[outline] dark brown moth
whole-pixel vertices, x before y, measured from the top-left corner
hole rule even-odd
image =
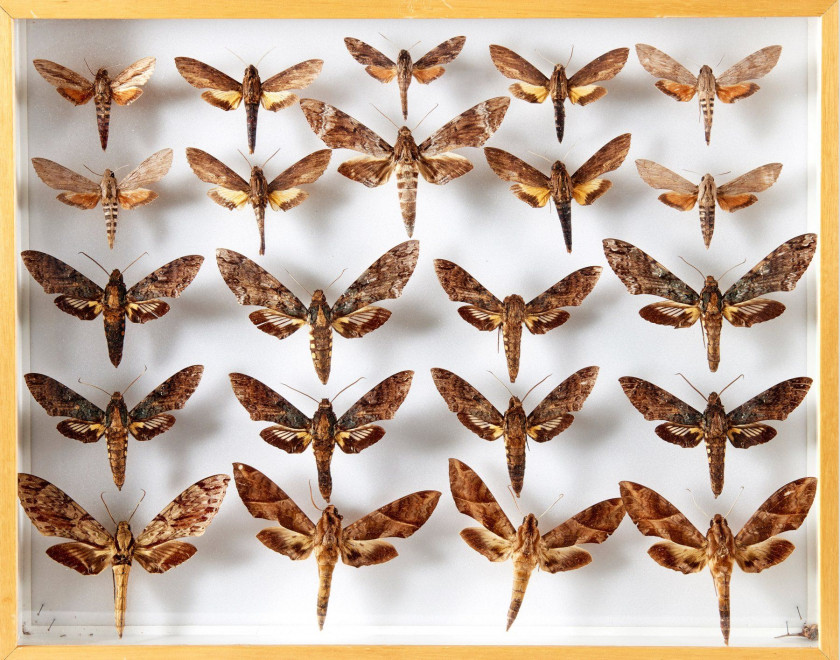
[[[413,76],[419,84],[428,84],[442,76],[445,71],[443,65],[452,62],[460,53],[467,37],[458,36],[441,43],[414,63],[408,50],[400,49],[396,64],[382,53],[366,43],[354,38],[348,37],[343,40],[352,57],[365,67],[365,71],[371,76],[382,83],[389,83],[396,77],[399,90],[403,117],[406,120],[408,115],[407,102],[407,92]]]
[[[776,65],[782,50],[781,46],[768,46],[744,58],[716,77],[708,65],[703,65],[697,77],[668,55],[651,46],[644,44],[636,44],[636,51],[640,62],[644,69],[659,79],[655,86],[662,92],[678,101],[685,102],[689,101],[697,94],[704,125],[705,139],[709,145],[714,109],[715,94],[723,103],[731,103],[750,96],[759,90],[759,86],[751,81],[767,75]]]
[[[584,106],[601,98],[607,94],[607,89],[593,83],[611,80],[621,71],[626,62],[629,52],[629,48],[620,48],[607,52],[589,63],[572,76],[568,78],[565,65],[555,64],[550,78],[541,73],[537,68],[510,49],[497,45],[490,45],[490,56],[497,69],[508,78],[520,81],[510,86],[509,90],[515,97],[533,103],[541,103],[550,96],[554,108],[556,135],[559,143],[563,141],[565,121],[565,103],[567,99],[574,104]]]
[[[222,276],[240,304],[259,306],[263,308],[251,313],[248,317],[258,329],[279,339],[284,339],[306,324],[310,327],[310,349],[315,369],[320,381],[324,384],[328,382],[331,364],[333,329],[345,338],[359,338],[378,328],[388,320],[391,314],[389,310],[372,305],[377,301],[398,298],[415,268],[419,254],[419,241],[413,240],[397,245],[374,262],[331,306],[327,303],[324,290],[318,289],[313,293],[311,305],[307,307],[278,280],[250,259],[234,251],[221,248],[217,250],[217,263]]]
[[[298,101],[298,96],[288,90],[307,88],[321,72],[323,61],[319,59],[307,60],[294,65],[262,82],[255,65],[247,65],[241,83],[218,70],[200,61],[186,57],[175,57],[175,64],[179,72],[189,84],[199,89],[208,89],[200,96],[209,104],[226,111],[235,110],[244,101],[246,112],[246,123],[249,152],[253,154],[255,148],[258,112],[260,104],[266,110],[274,112],[289,107]]]
[[[647,321],[676,328],[691,327],[699,318],[706,348],[709,367],[712,372],[717,370],[720,360],[720,336],[723,318],[735,327],[746,327],[778,317],[786,308],[781,302],[758,297],[767,293],[793,290],[814,256],[817,244],[817,235],[809,233],[788,240],[773,251],[722,294],[716,277],[706,275],[704,287],[699,294],[647,254],[629,243],[616,239],[604,239],[603,244],[607,261],[631,294],[647,294],[667,298],[669,302],[657,302],[642,308],[639,313]]]
[[[230,373],[230,380],[234,393],[254,421],[267,421],[276,424],[261,431],[260,436],[269,444],[291,454],[301,453],[311,444],[315,455],[320,493],[326,502],[330,501],[332,482],[330,466],[336,444],[344,453],[355,454],[378,442],[385,435],[385,430],[373,422],[392,419],[408,394],[414,371],[401,371],[383,380],[355,403],[340,417],[336,416],[330,399],[322,398],[312,418],[306,416],[279,394],[258,380],[241,373]]]
[[[57,196],[58,200],[68,205],[81,209],[91,209],[101,203],[106,221],[106,236],[109,247],[113,249],[117,224],[119,207],[130,209],[150,203],[158,197],[157,193],[145,187],[165,177],[171,167],[173,156],[172,149],[164,149],[150,156],[118,183],[112,170],[106,168],[99,183],[93,181],[59,164],[44,158],[33,158],[32,162],[37,175],[45,184],[54,189],[66,191]]]
[[[787,621],[786,626],[787,634],[776,636],[776,638],[793,637],[803,637],[811,641],[817,641],[819,638],[819,628],[818,624],[811,624],[803,623],[801,631],[798,633],[790,633]],[[799,615],[800,621],[804,621],[799,610],[797,605],[797,611]]]
[[[265,254],[265,233],[264,229],[265,209],[269,204],[274,211],[287,211],[302,203],[309,194],[296,186],[316,182],[327,168],[331,155],[331,150],[319,150],[298,161],[269,182],[262,169],[266,163],[261,166],[252,166],[248,182],[213,156],[197,148],[186,148],[187,159],[194,173],[201,181],[217,185],[206,193],[216,203],[231,210],[250,204],[255,212],[260,239],[259,255]]]
[[[111,102],[125,107],[138,99],[143,93],[141,86],[145,84],[154,72],[156,61],[154,57],[145,57],[132,64],[112,79],[105,68],[99,68],[92,82],[73,71],[49,60],[39,59],[33,60],[33,64],[40,75],[48,82],[55,87],[60,95],[75,105],[84,105],[93,97],[96,112],[98,129],[101,147],[105,150],[108,142]]]
[[[628,515],[643,534],[666,539],[649,547],[648,553],[654,561],[667,568],[687,574],[698,572],[708,565],[712,575],[718,600],[721,629],[725,643],[729,644],[730,624],[730,581],[735,562],[746,573],[757,573],[784,561],[795,549],[794,543],[773,537],[786,531],[798,529],[808,514],[816,493],[817,479],[808,477],[793,481],[780,488],[763,503],[737,534],[733,535],[725,516],[716,513],[705,536],[670,502],[651,489],[630,481],[620,481],[621,496]]]
[[[294,560],[304,560],[314,553],[318,568],[319,584],[317,599],[317,617],[319,629],[323,629],[330,595],[332,575],[339,558],[347,565],[357,567],[379,564],[395,558],[398,554],[395,548],[382,538],[407,538],[419,530],[432,514],[440,498],[441,492],[428,490],[412,493],[376,510],[347,526],[342,526],[343,518],[334,505],[327,505],[317,523],[313,523],[291,499],[272,481],[258,470],[242,463],[233,463],[234,477],[241,500],[253,517],[279,522],[279,526],[264,528],[256,537],[267,547]]]
[[[315,133],[328,147],[351,149],[366,155],[343,162],[338,169],[339,173],[368,187],[384,185],[396,169],[397,187],[402,217],[409,237],[413,235],[416,213],[417,180],[420,173],[430,184],[443,185],[471,171],[474,165],[466,158],[450,152],[463,147],[480,147],[492,136],[502,122],[510,102],[509,97],[496,97],[480,103],[454,118],[417,146],[410,128],[400,126],[396,142],[393,147],[375,133],[352,117],[332,106],[313,99],[302,99],[300,103],[307,120]]]
[[[554,202],[560,222],[566,249],[570,254],[572,247],[571,202],[573,198],[579,205],[590,205],[610,189],[612,181],[600,178],[603,174],[616,170],[623,162],[629,150],[632,135],[628,133],[619,136],[606,144],[570,176],[563,161],[554,161],[550,175],[546,175],[522,160],[503,150],[490,147],[484,149],[488,164],[501,179],[515,183],[509,188],[516,197],[535,208],[545,206],[550,199]]]
[[[34,525],[43,535],[67,538],[73,541],[52,546],[45,551],[50,558],[84,575],[97,575],[110,566],[113,572],[114,588],[115,625],[120,638],[124,631],[128,578],[134,560],[149,573],[163,573],[192,557],[198,551],[194,545],[176,539],[202,535],[215,516],[223,500],[230,477],[222,474],[207,477],[187,488],[169,504],[135,538],[130,527],[130,519],[114,523],[117,532],[111,534],[68,495],[44,479],[21,472],[18,476],[18,493],[21,504]]]
[[[526,304],[519,294],[508,295],[503,302],[497,298],[461,267],[447,260],[437,259],[434,263],[435,270],[441,285],[452,301],[468,303],[458,309],[459,315],[472,326],[485,332],[498,329],[503,338],[508,370],[511,382],[515,382],[519,368],[522,324],[533,334],[543,334],[564,324],[571,316],[562,307],[579,306],[592,290],[599,278],[602,270],[600,266],[586,267],[570,274]]]
[[[645,380],[633,377],[621,377],[619,381],[630,402],[648,420],[665,420],[666,423],[658,425],[654,431],[664,441],[686,448],[692,448],[705,441],[713,495],[718,498],[724,485],[724,465],[727,439],[735,448],[744,449],[768,442],[777,435],[776,429],[760,422],[764,420],[784,420],[804,399],[813,381],[808,377],[793,378],[779,383],[727,413],[722,404],[719,392],[712,392],[705,398],[708,404],[702,413],[668,392]]]
[[[507,630],[511,627],[520,609],[531,574],[536,566],[551,574],[580,568],[592,562],[592,556],[580,544],[603,542],[614,532],[624,517],[624,507],[620,498],[604,500],[580,512],[544,534],[540,535],[537,516],[532,513],[527,514],[518,529],[513,526],[486,485],[474,471],[461,461],[449,458],[449,476],[452,495],[459,511],[473,518],[483,526],[463,529],[460,533],[461,538],[472,548],[492,562],[512,560],[514,568],[512,596],[507,615]]]
[[[85,443],[93,443],[105,436],[109,460],[114,481],[118,489],[122,488],[125,480],[126,460],[129,434],[139,441],[147,441],[166,431],[174,425],[176,418],[165,411],[182,409],[197,387],[202,376],[204,367],[199,364],[181,370],[164,381],[129,411],[124,400],[124,395],[133,383],[128,386],[124,392],[113,392],[104,411],[87,399],[49,376],[37,373],[26,374],[24,378],[32,395],[50,416],[61,416],[71,418],[58,423],[57,430],[66,437]]]
[[[504,441],[508,472],[513,490],[518,497],[523,487],[525,467],[525,452],[528,439],[541,443],[551,440],[569,427],[574,420],[572,413],[581,410],[595,383],[599,370],[595,365],[577,371],[552,390],[529,414],[525,414],[523,404],[531,390],[521,399],[511,393],[507,410],[503,413],[496,408],[475,388],[454,373],[440,368],[433,368],[431,372],[435,385],[449,408],[464,426],[484,440],[492,441],[502,437]]]
[[[25,266],[47,294],[60,294],[54,301],[59,309],[81,320],[93,320],[102,312],[110,361],[116,368],[122,359],[126,317],[133,323],[144,323],[161,317],[169,311],[170,306],[159,298],[166,297],[177,298],[196,276],[204,258],[199,255],[189,255],[174,260],[159,268],[130,288],[126,288],[123,273],[118,269],[112,270],[104,290],[78,271],[62,261],[48,254],[31,249],[21,253]]]
[[[709,247],[715,227],[715,203],[724,211],[733,212],[754,204],[759,199],[752,193],[764,191],[775,183],[782,169],[782,163],[772,163],[761,166],[718,187],[710,173],[703,175],[699,185],[695,184],[672,171],[650,160],[638,159],[636,165],[641,178],[651,187],[657,189],[666,189],[671,191],[660,195],[658,199],[666,205],[681,211],[691,210],[698,201],[702,235],[705,245]]]

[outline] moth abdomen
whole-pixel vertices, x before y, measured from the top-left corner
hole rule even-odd
[[[558,142],[562,142],[564,137],[565,115],[565,104],[564,99],[558,98],[554,100],[555,129]]]
[[[724,484],[725,453],[726,447],[726,436],[720,436],[718,437],[707,437],[706,442],[706,448],[710,474],[711,486],[715,499],[721,494]]]
[[[254,153],[256,138],[259,103],[251,103],[245,102],[246,116],[246,124],[248,144],[250,154]]]
[[[114,245],[118,216],[118,204],[116,198],[109,200],[103,200],[103,207],[106,223],[106,236],[110,250],[113,249]]]
[[[319,562],[318,566],[319,574],[319,584],[316,607],[319,630],[322,630],[326,617],[331,587],[331,580],[335,565],[335,562]]]
[[[712,204],[701,204],[699,207],[699,212],[701,224],[701,229],[704,242],[707,249],[708,249],[713,235],[715,224],[715,214],[716,210],[713,201]]]
[[[106,151],[109,133],[110,111],[111,102],[110,98],[105,99],[101,99],[97,97],[95,101],[98,131],[100,140],[101,148]]]
[[[568,253],[572,253],[572,237],[571,214],[571,200],[562,200],[555,203],[562,230],[565,245]]]
[[[418,176],[417,168],[412,164],[398,163],[396,175],[398,194],[401,211],[404,223],[408,236],[412,237],[416,216],[416,203]]]
[[[120,491],[125,481],[125,477],[127,454],[127,430],[124,428],[112,430],[106,435],[107,449],[114,482]]]
[[[114,607],[115,625],[120,639],[123,635],[123,631],[125,626],[125,616],[127,601],[127,587],[131,566],[130,564],[125,563],[123,564],[116,564],[112,566],[114,581]]]
[[[521,564],[517,560],[514,564],[514,577],[513,582],[512,595],[507,616],[507,623],[506,630],[509,630],[518,615],[532,571],[530,567]]]

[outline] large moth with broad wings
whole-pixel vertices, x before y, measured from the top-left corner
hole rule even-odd
[[[172,427],[177,419],[166,411],[182,409],[197,387],[202,376],[204,367],[199,364],[183,369],[167,379],[129,411],[123,397],[133,383],[129,384],[125,391],[113,393],[104,411],[84,397],[49,376],[37,373],[27,373],[24,378],[31,394],[50,416],[61,416],[71,418],[58,423],[57,430],[66,437],[85,443],[93,443],[105,436],[109,461],[115,486],[121,490],[125,480],[128,434],[140,441],[148,441]]]
[[[639,313],[648,322],[685,329],[700,320],[710,371],[716,371],[720,361],[720,335],[724,318],[735,327],[747,327],[776,318],[784,312],[785,306],[779,302],[759,297],[767,293],[793,290],[814,256],[817,244],[817,234],[807,233],[788,240],[769,254],[722,294],[716,277],[706,275],[704,287],[699,294],[646,253],[629,243],[616,239],[604,239],[603,244],[608,263],[631,294],[646,294],[666,298],[668,302],[657,302],[642,308]]]
[[[302,203],[309,194],[296,186],[316,182],[328,167],[332,151],[325,149],[314,152],[295,163],[269,182],[263,172],[266,162],[262,166],[252,165],[249,182],[210,154],[196,148],[186,148],[187,160],[199,180],[216,185],[206,193],[217,204],[231,210],[250,204],[254,210],[260,239],[259,255],[265,255],[265,209],[269,204],[274,211],[287,211]]]
[[[135,62],[112,79],[105,68],[100,68],[95,75],[93,82],[67,68],[49,60],[39,59],[34,60],[33,64],[40,75],[53,86],[60,95],[75,105],[84,105],[93,97],[96,113],[98,130],[101,147],[105,151],[108,142],[111,106],[112,102],[122,106],[127,106],[139,98],[143,92],[141,88],[149,79],[154,72],[156,61],[154,57],[145,57]]]
[[[715,227],[715,203],[724,211],[733,212],[747,207],[759,200],[753,193],[764,191],[775,183],[782,169],[782,163],[770,163],[754,169],[718,187],[711,173],[703,175],[699,184],[695,184],[676,173],[650,160],[639,159],[635,161],[640,177],[652,188],[670,190],[657,198],[666,205],[681,211],[691,210],[698,203],[702,234],[705,245],[709,247]]]
[[[391,314],[389,310],[373,305],[377,301],[398,298],[415,268],[419,254],[419,241],[411,240],[395,246],[376,261],[330,306],[322,289],[315,290],[310,307],[306,306],[278,280],[250,259],[234,251],[221,248],[217,250],[217,263],[222,276],[240,304],[263,307],[249,314],[249,319],[260,330],[279,339],[284,339],[306,324],[310,327],[310,349],[315,369],[320,381],[324,384],[328,382],[331,364],[333,329],[345,338],[359,338],[378,328],[388,320]]]
[[[764,420],[784,420],[805,399],[813,380],[806,377],[788,379],[766,390],[726,414],[720,396],[726,388],[719,393],[713,391],[706,398],[707,406],[702,413],[669,392],[643,379],[623,376],[619,381],[630,402],[648,420],[664,420],[654,431],[664,441],[686,448],[693,448],[705,441],[712,491],[716,498],[721,494],[724,483],[725,454],[727,439],[735,448],[744,449],[768,442],[777,435],[776,429],[760,422]]]
[[[413,235],[416,213],[417,182],[420,175],[431,184],[442,185],[471,171],[474,165],[466,158],[450,152],[463,147],[480,147],[496,132],[504,117],[510,102],[509,97],[495,97],[478,104],[454,118],[418,145],[407,125],[400,127],[395,145],[391,146],[385,140],[355,119],[335,107],[313,99],[302,99],[300,103],[306,118],[315,133],[328,147],[352,149],[365,155],[343,162],[338,169],[339,173],[368,187],[384,185],[396,169],[398,195],[403,220],[409,237]]]
[[[755,82],[747,82],[765,76],[776,66],[782,50],[781,45],[769,46],[755,52],[741,60],[716,77],[709,65],[703,65],[697,77],[675,60],[660,50],[645,44],[636,44],[636,51],[640,62],[644,69],[655,77],[660,78],[655,85],[662,92],[680,102],[688,102],[697,94],[704,126],[705,140],[709,145],[714,111],[715,94],[723,103],[732,103],[750,96],[760,89]]]
[[[222,474],[207,477],[187,488],[169,504],[135,537],[130,526],[130,519],[114,523],[116,531],[113,535],[64,492],[44,479],[21,472],[18,476],[18,493],[21,504],[34,525],[43,535],[63,537],[72,541],[49,547],[46,552],[50,558],[84,575],[97,575],[110,566],[113,571],[115,624],[118,634],[122,637],[125,624],[128,578],[134,560],[149,573],[163,573],[187,560],[197,552],[196,546],[176,539],[202,535],[215,516],[223,500],[230,477]]]
[[[547,77],[529,62],[511,50],[500,45],[490,45],[490,56],[497,69],[506,77],[520,81],[509,86],[509,92],[516,97],[531,103],[541,103],[550,97],[554,108],[556,135],[559,143],[563,141],[565,122],[565,103],[567,99],[574,104],[584,106],[601,98],[607,94],[607,89],[594,83],[612,79],[621,71],[626,62],[629,52],[628,48],[615,49],[600,56],[569,77],[563,64],[555,64],[551,76]]]
[[[686,574],[698,572],[708,565],[713,579],[719,607],[720,626],[725,643],[729,644],[730,626],[730,579],[736,562],[743,572],[756,573],[781,563],[793,552],[795,545],[788,540],[774,538],[783,532],[798,529],[805,519],[814,500],[817,486],[817,478],[807,477],[791,482],[781,487],[764,502],[735,536],[731,530],[725,516],[715,514],[705,535],[700,532],[683,514],[666,499],[651,489],[637,483],[626,481],[620,482],[621,497],[628,515],[643,534],[664,539],[649,548],[648,555],[661,566]]]
[[[116,367],[122,360],[126,317],[133,323],[144,323],[161,317],[169,311],[170,306],[159,298],[167,297],[178,298],[197,275],[204,258],[199,255],[189,255],[174,260],[159,268],[128,289],[124,283],[124,272],[117,269],[113,270],[104,289],[64,262],[48,254],[30,249],[21,253],[25,266],[47,294],[59,294],[54,302],[60,310],[84,321],[92,320],[103,313],[106,340],[110,362]]]
[[[275,112],[288,107],[297,102],[298,96],[288,90],[303,89],[309,86],[321,72],[323,61],[319,59],[305,60],[261,82],[256,65],[248,65],[240,82],[220,71],[200,61],[186,57],[175,57],[175,64],[177,69],[187,82],[198,89],[208,89],[201,94],[202,99],[211,105],[226,111],[235,110],[244,101],[246,112],[246,123],[249,152],[254,153],[256,139],[258,112],[261,104],[265,110]]]
[[[537,517],[532,512],[526,515],[518,529],[513,526],[488,488],[477,474],[463,462],[449,458],[449,476],[452,495],[459,511],[479,522],[483,526],[463,529],[459,535],[469,546],[492,562],[512,560],[514,568],[513,590],[507,616],[507,630],[511,627],[520,609],[531,574],[537,566],[549,574],[581,568],[592,561],[592,555],[579,545],[590,543],[602,543],[614,532],[624,517],[624,507],[620,498],[604,500],[578,513],[541,536]]]
[[[230,373],[230,381],[234,394],[253,420],[273,422],[275,424],[262,430],[259,435],[269,444],[291,454],[302,453],[311,443],[316,461],[319,490],[325,501],[329,502],[332,490],[331,461],[336,444],[344,453],[355,454],[378,442],[385,435],[385,430],[373,422],[392,419],[408,394],[414,371],[401,371],[387,378],[374,387],[355,403],[340,417],[336,416],[330,399],[324,398],[318,403],[318,408],[310,419],[278,393],[256,379],[241,373]]]
[[[522,405],[533,387],[521,400],[511,393],[508,406],[504,414],[495,408],[485,397],[466,381],[448,370],[437,368],[431,370],[435,385],[449,408],[463,425],[484,440],[492,441],[503,437],[509,476],[514,493],[519,496],[523,487],[525,467],[525,452],[528,439],[541,443],[551,440],[569,427],[574,420],[572,413],[581,410],[595,383],[599,370],[595,365],[577,371],[553,389],[527,416]]]
[[[58,195],[57,199],[67,205],[86,210],[101,204],[106,222],[106,236],[109,248],[113,248],[117,224],[119,207],[130,209],[150,203],[158,197],[157,193],[145,187],[165,177],[171,167],[173,156],[172,149],[165,149],[155,153],[144,161],[123,179],[117,182],[114,172],[108,168],[104,170],[101,181],[97,183],[59,164],[44,158],[33,158],[32,163],[37,174],[45,184],[54,189],[65,191]]]
[[[519,370],[522,324],[533,334],[543,334],[560,326],[570,318],[570,314],[561,308],[580,305],[593,289],[603,269],[599,266],[586,267],[570,274],[527,303],[519,294],[510,294],[502,302],[461,267],[447,260],[437,259],[434,263],[435,270],[442,287],[452,301],[467,303],[458,309],[459,315],[472,326],[482,331],[498,330],[502,334],[510,381],[515,382]]]
[[[571,202],[573,198],[579,205],[591,205],[612,187],[612,181],[599,177],[620,167],[629,151],[631,136],[628,132],[615,138],[600,149],[570,176],[565,164],[558,160],[553,163],[550,175],[546,175],[519,158],[503,150],[490,147],[484,149],[486,159],[491,168],[502,180],[515,183],[509,188],[517,198],[535,208],[545,206],[550,200],[554,202],[560,222],[567,253],[572,251]]]
[[[407,538],[419,530],[432,514],[441,495],[438,491],[426,490],[413,493],[388,504],[345,526],[342,525],[343,517],[331,503],[323,510],[317,523],[313,523],[283,490],[261,472],[243,463],[233,463],[234,478],[241,500],[253,517],[278,522],[278,526],[265,528],[256,535],[265,546],[294,560],[303,560],[314,554],[318,566],[319,584],[317,599],[317,617],[319,629],[323,628],[327,611],[333,572],[339,558],[348,566],[359,567],[384,563],[398,556],[396,549],[383,538]]]
[[[456,36],[438,45],[415,62],[407,50],[400,49],[396,63],[375,48],[360,40],[350,37],[345,38],[344,42],[351,55],[356,61],[365,66],[365,71],[372,77],[382,83],[389,83],[396,77],[399,90],[403,118],[407,119],[408,114],[407,97],[408,89],[413,77],[419,84],[428,84],[442,76],[445,72],[443,65],[451,62],[459,55],[466,41],[466,36]]]

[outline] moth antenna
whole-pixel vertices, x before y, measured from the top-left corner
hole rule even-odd
[[[738,494],[727,512],[724,516],[724,518],[728,517],[729,514],[733,509],[742,492],[744,491],[744,486],[741,486],[740,490]]]
[[[549,374],[529,389],[523,397],[521,401],[523,403],[528,396],[535,388],[541,384],[551,376],[551,374]]]
[[[519,514],[522,515],[522,514],[521,510],[519,506],[517,497],[511,485],[509,483],[507,487],[507,488],[510,493],[513,500],[516,508]]]
[[[511,397],[515,396],[503,381],[496,376],[492,371],[488,370],[487,370],[494,378],[503,385],[510,395]]]
[[[122,271],[123,274],[141,258],[148,255],[148,252],[145,252],[141,254],[125,268]]]
[[[259,65],[262,60],[265,57],[277,47],[273,46],[261,56],[255,65],[254,64],[255,68]]]
[[[85,57],[83,61],[84,61],[87,68],[90,74],[95,77],[95,75],[86,60],[86,58]]]
[[[280,147],[259,167],[264,168],[269,161],[283,148],[281,147]]]
[[[92,384],[84,382],[79,377],[78,382],[81,384],[92,387],[102,392],[108,396],[110,396],[110,393],[109,393],[102,388]]]
[[[421,43],[422,40],[419,40],[416,42],[405,51],[411,52],[409,51],[412,49]]]
[[[364,377],[360,377],[347,386],[345,387],[336,394],[330,401],[331,404],[341,393],[342,393],[363,379],[364,379]]]
[[[529,150],[528,153],[529,153],[538,157],[544,160],[549,163],[552,163],[552,161],[543,155]]]
[[[241,150],[237,149],[238,153],[245,159],[247,164],[248,164],[249,168],[252,167],[251,163]]]
[[[284,269],[295,282],[299,286],[312,298],[312,294],[299,282],[289,270],[284,268]]]
[[[377,33],[384,39],[390,43],[394,44],[393,43],[387,36],[380,32]]]
[[[135,508],[132,512],[128,519],[127,523],[130,523],[130,520],[133,518],[134,512],[135,514],[146,495],[146,491],[143,489],[140,490],[144,493],[143,494]]]
[[[563,156],[562,160],[565,161],[571,153],[578,143],[578,141],[575,141],[569,148]]]
[[[341,272],[327,287],[324,291],[324,293],[326,293],[332,285],[336,283],[343,275],[346,272],[347,268],[346,268],[341,271]]]
[[[104,491],[100,493],[100,497],[106,509],[106,511],[109,517],[112,521],[116,528],[117,526],[118,528],[118,524],[114,519],[104,499]]]
[[[705,279],[705,275],[695,266],[689,262],[684,258],[682,256],[678,257],[685,262],[683,263],[685,263],[691,267],[700,274],[703,279]]]
[[[674,375],[678,375],[682,377],[689,385],[693,389],[705,400],[708,402],[708,397],[702,394],[682,373],[678,372]]]
[[[413,131],[417,130],[417,129],[428,116],[437,108],[439,104],[435,104],[417,124],[412,130]]]
[[[569,59],[568,59],[566,64],[565,67],[569,67],[568,66],[572,58],[574,50],[574,43],[571,48]]]
[[[314,507],[318,510],[322,512],[325,510],[319,507],[315,504],[311,480],[309,480],[308,485],[309,485],[310,499]]]
[[[796,607],[798,615],[801,622],[803,619],[803,617],[801,615],[801,613],[798,604]]]
[[[726,55],[725,52],[721,57],[715,68],[718,68],[724,59]]]
[[[227,50],[243,63],[247,68],[248,64],[245,60],[232,50],[229,48],[225,47],[226,51]]]
[[[310,395],[297,389],[292,387],[287,384],[283,383],[280,383],[284,386],[292,390],[309,398],[315,402],[317,404],[321,403],[316,399]]]
[[[711,517],[706,513],[697,503],[691,490],[692,489],[686,488],[687,492],[688,491],[695,506],[707,519]]]
[[[729,386],[733,384],[740,379],[744,377],[744,374],[741,374],[723,388],[719,394],[719,395],[723,393]]]
[[[146,373],[147,369],[147,365],[144,365],[144,371],[135,378],[122,393],[123,397],[133,385],[134,384]]]
[[[555,64],[555,63],[535,49],[534,52],[553,68],[554,68]]]
[[[90,168],[86,165],[83,165],[87,170],[96,176],[100,176],[100,177],[104,175],[104,173],[105,172],[101,173],[96,172]]]
[[[537,520],[541,519],[544,515],[545,515],[563,498],[564,494],[561,493],[558,497],[541,515],[537,517]]]
[[[726,175],[731,173],[731,169],[730,171],[728,171],[716,174],[715,176],[721,176]]]
[[[732,270],[737,267],[742,265],[747,262],[745,258],[743,261],[726,270],[721,276],[717,278],[718,281],[722,280],[722,278]]]
[[[384,117],[393,125],[399,130],[400,127],[383,112],[376,106],[372,103],[371,102],[372,107]]]
[[[682,171],[694,174],[698,176],[703,176],[698,172],[697,172],[684,168],[682,168]]]

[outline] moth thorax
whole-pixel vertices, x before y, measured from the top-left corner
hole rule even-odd
[[[126,292],[126,288],[122,274],[118,269],[114,269],[109,277],[109,281],[105,288],[104,301],[106,307],[114,307],[122,305]]]
[[[702,177],[699,187],[699,196],[701,200],[708,199],[714,200],[716,197],[716,185],[713,177],[709,172]]]
[[[505,310],[504,314],[506,319],[511,319],[517,317],[521,318],[524,313],[525,305],[524,300],[519,294],[510,294],[504,300],[504,306]]]
[[[536,542],[540,537],[537,518],[532,512],[526,515],[517,531],[517,544],[524,554],[528,554],[530,548],[535,550]]]
[[[507,410],[504,416],[504,425],[505,435],[509,437],[517,432],[521,435],[522,431],[525,427],[526,417],[523,406],[519,398],[515,396],[511,396]]]
[[[121,521],[118,525],[117,531],[115,535],[115,542],[117,553],[117,555],[127,555],[130,563],[130,554],[134,544],[134,538],[131,530],[130,525],[127,521]]]
[[[406,70],[410,70],[412,67],[412,58],[407,50],[404,49],[399,52],[398,57],[397,63],[399,71]]]
[[[267,202],[268,188],[267,180],[260,166],[253,166],[251,170],[250,183],[251,197],[252,201],[263,200],[263,203]]]
[[[102,180],[100,184],[101,193],[103,198],[112,200],[115,199],[117,192],[117,182],[114,173],[109,169],[105,169]]]
[[[260,99],[261,85],[260,77],[256,67],[250,64],[246,69],[243,77],[242,90],[243,100],[246,104],[253,103],[258,103]]]
[[[121,392],[114,392],[112,395],[106,410],[106,414],[110,414],[117,413],[121,414],[128,411]]]
[[[720,514],[716,514],[710,522],[710,528],[707,534],[709,545],[708,552],[713,556],[720,558],[728,557],[734,553],[734,537],[726,519]]]
[[[565,100],[568,96],[568,81],[565,72],[565,67],[558,63],[554,68],[552,75],[550,79],[550,84],[549,88],[552,98],[559,98]]]
[[[394,149],[395,155],[395,160],[410,163],[416,162],[420,156],[419,151],[412,133],[410,129],[406,126],[399,127],[398,135]]]
[[[337,545],[341,530],[341,523],[343,518],[333,505],[328,505],[324,510],[320,519],[317,525],[316,536],[320,536],[320,545],[327,546],[332,546]]]
[[[328,399],[325,398],[320,401],[318,409],[313,416],[313,433],[316,439],[329,439],[331,447],[337,418]]]
[[[553,194],[568,199],[571,195],[571,179],[565,166],[561,161],[555,161],[551,170],[551,189]]]
[[[710,66],[707,65],[703,65],[700,70],[699,75],[698,77],[711,76],[713,76],[713,72]]]
[[[97,95],[107,95],[110,91],[110,81],[108,72],[105,68],[101,68],[97,72],[94,83],[94,93]]]

